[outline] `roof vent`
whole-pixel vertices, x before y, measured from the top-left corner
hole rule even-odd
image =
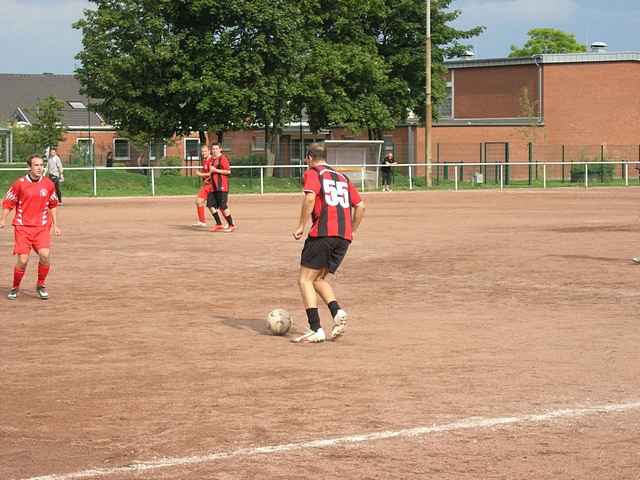
[[[465,50],[461,57],[464,60],[472,60],[475,56],[475,54],[473,50],[469,49],[467,50]]]
[[[608,50],[608,44],[604,42],[593,42],[590,47],[591,52],[596,53],[606,53]]]

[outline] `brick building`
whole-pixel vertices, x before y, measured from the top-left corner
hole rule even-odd
[[[593,160],[605,151],[606,159],[640,161],[640,52],[615,53],[589,52],[574,54],[547,54],[529,58],[511,58],[448,61],[448,101],[439,106],[439,120],[433,124],[433,162],[458,162],[501,161],[526,162],[531,156],[529,144],[533,144],[533,156],[540,161],[559,161],[561,155],[569,160]],[[87,99],[79,95],[80,83],[71,75],[0,75],[0,119],[29,123],[29,111],[38,99],[51,95],[65,102],[63,118],[68,133],[59,149],[65,159],[74,153],[88,155],[90,144],[98,166],[103,163],[107,152],[112,151],[118,163],[135,164],[148,161],[149,151],[180,158],[185,164],[198,157],[199,141],[196,135],[174,139],[161,146],[140,152],[97,114],[86,110]],[[289,124],[281,136],[279,164],[297,164],[306,146],[313,141],[328,139],[367,139],[366,131],[357,134],[338,128],[317,133],[310,132],[303,117],[300,122]],[[385,150],[393,150],[401,163],[424,163],[424,129],[411,120],[384,134]],[[258,129],[225,133],[224,148],[233,159],[264,153],[264,132]]]
[[[571,54],[547,54],[528,58],[479,59],[447,62],[449,101],[440,107],[440,118],[433,128],[434,159],[446,157],[450,161],[478,161],[484,145],[508,144],[510,160],[527,162],[529,154],[528,144],[533,143],[538,160],[559,161],[561,152],[572,152],[570,160],[590,160],[604,150],[608,159],[640,160],[640,52],[615,53],[601,52]],[[419,129],[417,140],[423,146],[424,132]],[[423,150],[418,146],[418,159],[424,159]],[[586,152],[586,158],[577,158],[579,151]]]

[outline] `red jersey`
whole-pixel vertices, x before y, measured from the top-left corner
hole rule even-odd
[[[37,181],[33,180],[27,175],[16,180],[8,191],[3,201],[3,209],[11,209],[15,208],[16,212],[12,224],[15,226],[51,226],[50,209],[57,207],[58,201],[55,191],[55,184],[48,178],[43,176]]]
[[[205,174],[210,172],[213,159],[210,155],[209,157],[203,159],[202,162],[202,170]],[[210,175],[206,177],[204,177],[204,183],[210,183],[211,181]]]
[[[213,191],[229,192],[229,176],[218,173],[213,173],[211,176],[213,180]],[[212,158],[212,167],[222,170],[230,170],[230,163],[228,158],[223,154],[216,159]]]
[[[309,169],[304,173],[304,191],[314,193],[316,195],[312,218],[313,225],[309,233],[309,237],[340,237],[350,241],[352,237],[352,213],[351,208],[361,202],[360,194],[346,176],[334,170],[327,165],[323,164]]]

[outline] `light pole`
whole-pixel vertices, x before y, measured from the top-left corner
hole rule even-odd
[[[428,188],[432,186],[431,146],[432,144],[432,109],[431,86],[431,9],[430,0],[426,0],[426,35],[425,39],[426,89],[426,101],[425,124],[425,146],[426,182]]]

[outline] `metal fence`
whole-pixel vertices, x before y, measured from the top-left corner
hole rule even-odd
[[[392,186],[396,190],[495,188],[539,187],[544,188],[564,186],[590,187],[599,186],[640,186],[640,161],[607,161],[603,162],[514,162],[510,163],[498,162],[430,164],[433,183],[428,189],[425,174],[429,166],[423,163],[396,165]],[[66,167],[63,193],[74,196],[185,195],[194,193],[201,183],[200,177],[188,175],[198,167],[174,166],[144,167]],[[284,177],[267,176],[267,172],[274,167],[269,165],[232,166],[231,191],[237,193],[299,192],[301,187],[301,178],[306,167],[298,165],[290,166],[280,165],[279,168],[290,170],[290,174]],[[342,165],[349,169],[349,177],[363,192],[381,190],[381,176],[377,173],[371,176],[371,164]],[[19,174],[24,174],[25,168],[0,168],[0,188],[6,188]],[[538,170],[540,177],[533,182],[512,180],[509,173],[519,167],[525,171]],[[565,181],[556,178],[564,166],[570,174]]]

